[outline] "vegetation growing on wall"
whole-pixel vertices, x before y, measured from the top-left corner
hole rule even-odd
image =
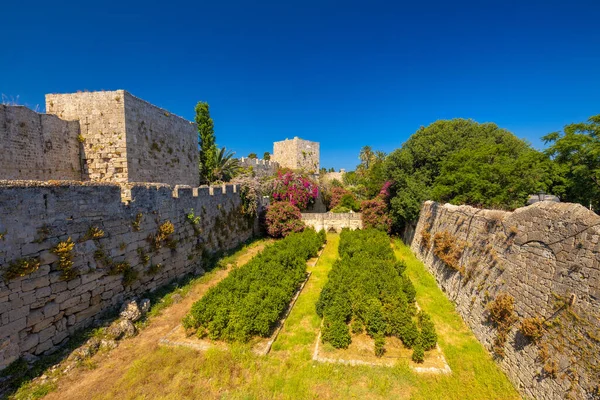
[[[206,336],[211,339],[246,342],[254,336],[269,336],[274,325],[288,305],[301,282],[306,278],[306,260],[316,255],[318,250],[324,242],[323,235],[318,234],[313,230],[308,229],[301,233],[293,234],[267,248],[244,266],[234,270],[226,278],[213,288],[199,301],[195,303],[183,321],[184,327],[202,337]]]
[[[77,273],[73,267],[73,254],[74,244],[70,237],[66,241],[62,241],[55,247],[50,251],[59,257],[58,264],[58,268],[61,273],[60,280],[70,280],[76,277]]]
[[[36,271],[40,266],[40,262],[39,258],[20,258],[10,262],[7,267],[3,274],[4,281],[9,281],[16,278],[25,276],[30,274]]]
[[[462,254],[462,246],[457,243],[457,239],[447,231],[437,232],[433,238],[433,250],[435,255],[439,259],[448,267],[456,271],[462,272],[463,268],[459,265],[459,260]]]
[[[416,313],[415,302],[415,291],[409,278],[403,275],[405,265],[396,260],[390,247],[389,238],[384,232],[372,229],[353,231],[344,230],[341,235],[339,249],[340,259],[336,261],[316,305],[317,314],[323,318],[322,339],[337,348],[345,348],[351,343],[350,326],[354,334],[364,331],[375,340],[374,353],[379,356],[385,354],[385,336],[396,336],[410,349],[418,343],[423,349],[423,339],[427,349],[435,347],[436,338],[435,331],[429,317],[423,314],[419,322],[425,334],[423,337],[414,319]]]
[[[487,308],[489,321],[493,324],[497,331],[496,337],[493,344],[493,350],[495,354],[503,358],[505,354],[505,346],[510,329],[517,319],[514,313],[514,298],[510,295],[506,293],[500,293],[495,299],[488,304]]]

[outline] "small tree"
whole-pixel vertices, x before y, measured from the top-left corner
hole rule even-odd
[[[256,153],[253,152],[249,154],[248,157],[248,158],[253,159],[257,159],[258,157]]]
[[[210,117],[209,104],[201,101],[196,104],[195,111],[196,115],[195,119],[198,130],[199,161],[200,183],[206,183],[210,182],[215,167],[215,163],[217,155],[217,149],[215,141],[214,126],[213,119]]]
[[[284,237],[293,232],[300,232],[304,230],[305,226],[301,219],[301,214],[299,208],[288,202],[275,202],[267,208],[266,217],[266,223],[267,233],[271,236],[277,238]]]
[[[263,155],[263,159],[268,161],[269,160],[271,159],[271,154],[269,152],[265,152]]]

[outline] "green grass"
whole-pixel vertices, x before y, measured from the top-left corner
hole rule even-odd
[[[92,396],[81,395],[87,398],[124,399],[153,398],[180,399],[272,399],[512,399],[520,397],[508,380],[468,329],[425,268],[400,241],[396,242],[395,254],[407,262],[407,271],[417,291],[417,301],[433,318],[439,333],[439,343],[453,371],[449,376],[428,376],[414,373],[404,361],[391,368],[324,364],[312,361],[312,354],[320,323],[314,307],[337,255],[339,235],[328,235],[328,243],[316,266],[307,268],[312,274],[284,326],[269,355],[263,357],[254,355],[248,345],[232,345],[229,350],[212,349],[203,353],[187,348],[159,347],[123,368],[122,377],[116,382],[108,382]]]

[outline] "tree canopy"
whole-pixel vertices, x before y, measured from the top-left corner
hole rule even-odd
[[[558,170],[548,157],[534,149],[527,143],[505,130],[492,123],[481,124],[471,120],[454,119],[437,121],[427,127],[421,127],[401,147],[390,154],[386,160],[384,168],[385,179],[395,182],[390,189],[390,209],[395,228],[399,229],[407,222],[417,219],[423,201],[430,200],[495,208],[509,209],[524,205],[529,194],[542,190],[562,194]]]
[[[542,138],[546,143],[552,145],[544,152],[558,164],[565,176],[565,200],[580,203],[586,206],[590,205],[597,210],[600,206],[600,115],[590,117],[586,123],[575,123],[565,126],[563,133],[557,132],[550,133]]]

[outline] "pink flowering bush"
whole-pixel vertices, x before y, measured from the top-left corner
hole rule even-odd
[[[348,194],[352,194],[349,191],[344,188],[340,187],[333,187],[330,192],[330,197],[329,208],[333,209],[339,205],[343,196]]]
[[[276,238],[285,237],[291,233],[296,232],[300,232],[304,230],[305,226],[301,219],[301,211],[295,206],[288,202],[277,202],[270,205],[267,209],[265,218],[265,222],[268,235]]]
[[[308,178],[293,172],[289,171],[284,173],[279,172],[274,185],[273,197],[275,201],[284,202],[288,202],[302,210],[307,208],[309,204],[312,204],[318,195],[318,185]]]
[[[371,228],[375,228],[389,233],[391,230],[391,220],[387,212],[387,207],[383,198],[378,196],[375,199],[363,201],[361,205],[362,220],[364,229]]]
[[[371,200],[366,200],[361,203],[361,209],[363,225],[363,228],[375,228],[390,233],[391,229],[391,220],[388,214],[386,201],[389,197],[389,189],[391,185],[390,181],[384,182],[384,184],[377,197]]]

